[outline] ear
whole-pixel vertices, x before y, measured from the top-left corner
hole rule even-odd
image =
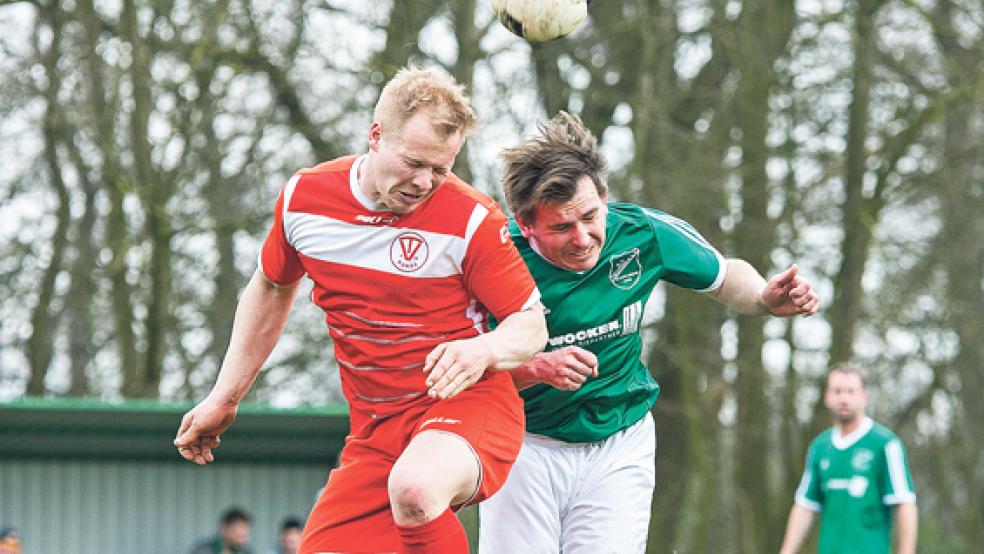
[[[381,123],[377,121],[373,121],[370,127],[368,135],[368,144],[370,149],[374,151],[378,151],[379,143],[381,140],[383,131]]]
[[[524,221],[517,217],[516,221],[519,228],[523,237],[529,240],[532,232],[531,229],[531,225],[524,222]]]

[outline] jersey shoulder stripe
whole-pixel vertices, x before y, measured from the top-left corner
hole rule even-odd
[[[712,277],[710,283],[701,288],[694,288],[694,292],[707,293],[717,291],[723,284],[726,276],[727,262],[717,249],[706,240],[691,224],[680,218],[660,211],[649,208],[639,207],[640,212],[644,214],[657,236],[663,231],[668,231],[680,237],[696,246],[698,250],[703,250],[717,261],[717,272]]]
[[[653,223],[657,225],[663,225],[671,228],[697,244],[708,249],[714,250],[714,248],[694,227],[682,219],[660,211],[647,208],[641,208],[642,212],[655,222]]]

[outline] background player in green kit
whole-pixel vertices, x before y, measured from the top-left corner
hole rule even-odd
[[[526,404],[527,431],[522,450],[501,492],[480,505],[480,549],[483,554],[514,552],[534,554],[559,553],[644,552],[655,479],[655,430],[650,412],[660,388],[640,359],[642,344],[640,331],[645,303],[659,280],[713,296],[740,313],[787,316],[814,314],[820,302],[808,283],[798,276],[795,266],[767,281],[744,260],[725,259],[689,224],[665,213],[628,204],[607,202],[607,187],[603,179],[604,163],[595,138],[576,117],[562,112],[554,120],[540,124],[540,136],[503,151],[505,200],[515,217],[509,231],[541,291],[550,337],[546,351],[512,373]]]
[[[915,554],[918,518],[914,491],[903,447],[899,439],[889,429],[865,416],[867,397],[861,372],[856,366],[847,365],[832,369],[828,376],[825,404],[834,416],[835,425],[818,436],[810,445],[805,468],[788,521],[781,554],[794,554],[799,550],[815,518],[817,512],[821,512],[819,538],[819,554],[886,554],[890,552],[890,540],[893,512],[898,531],[896,553],[901,554]]]

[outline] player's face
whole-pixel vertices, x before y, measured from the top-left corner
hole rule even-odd
[[[542,204],[536,208],[534,220],[531,224],[518,223],[523,234],[543,257],[555,265],[571,270],[580,271],[590,270],[597,265],[600,253],[605,241],[606,219],[607,213],[606,195],[599,195],[593,181],[587,176],[582,176],[578,181],[577,191],[570,201],[557,204]]]
[[[867,403],[867,394],[858,375],[846,372],[834,371],[829,375],[827,390],[825,394],[825,404],[832,413],[835,419],[841,423],[850,423],[863,416]]]
[[[462,134],[457,132],[445,137],[434,129],[430,121],[430,115],[425,109],[410,117],[397,132],[391,132],[383,128],[381,122],[373,122],[369,134],[370,155],[360,180],[364,192],[375,202],[396,213],[409,213],[428,199],[449,176],[456,157],[464,141]]]

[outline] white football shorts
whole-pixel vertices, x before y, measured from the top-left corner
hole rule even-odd
[[[602,441],[590,443],[568,443],[550,438],[527,433],[519,455],[502,489],[480,505],[479,554],[566,554],[643,553],[646,547],[655,479],[656,436],[653,418],[649,413],[640,421]]]

